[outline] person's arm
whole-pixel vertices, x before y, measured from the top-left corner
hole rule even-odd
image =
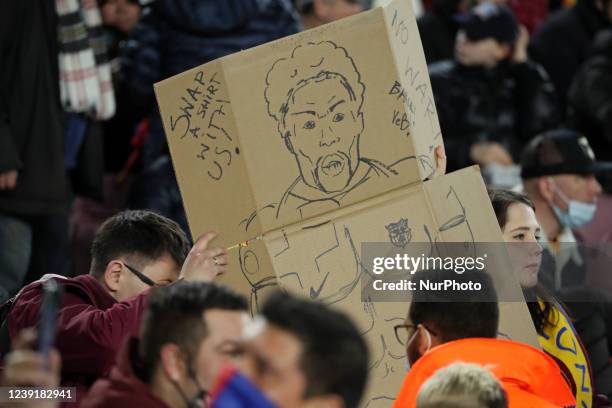
[[[59,328],[56,344],[64,359],[64,371],[73,373],[99,375],[106,372],[114,362],[114,358],[125,338],[138,334],[139,326],[143,316],[150,289],[125,301],[117,303],[107,310],[101,310],[91,305],[83,304],[78,295],[65,294],[64,304],[69,306],[62,308],[58,326]],[[226,250],[218,247],[209,248],[212,240],[216,237],[217,233],[209,232],[198,239],[192,248],[183,264],[180,279],[191,281],[200,281],[211,282],[219,275],[226,272],[228,260]]]
[[[112,365],[123,340],[129,336],[137,334],[140,322],[143,316],[149,291],[143,293],[125,301],[118,303],[106,310],[101,310],[91,305],[84,304],[76,295],[67,293],[63,304],[73,304],[62,309],[58,322],[58,330],[56,340],[56,346],[63,356],[64,375],[91,375],[98,376],[107,372]]]
[[[14,135],[11,130],[9,124],[9,112],[11,101],[9,98],[9,87],[14,78],[13,66],[18,55],[18,40],[16,37],[16,29],[11,21],[16,19],[17,7],[16,2],[2,2],[0,6],[0,61],[3,61],[0,65],[0,191],[7,190],[15,188],[18,174],[17,170],[21,168],[23,164],[18,151],[17,147],[14,142]]]

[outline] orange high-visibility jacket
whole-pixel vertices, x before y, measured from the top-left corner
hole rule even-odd
[[[422,384],[439,369],[456,362],[465,362],[479,364],[489,369],[501,382],[508,396],[509,408],[524,408],[575,407],[575,399],[556,362],[543,352],[526,344],[512,341],[497,339],[471,338],[447,343],[433,348],[419,359],[407,374],[393,408],[412,408],[416,406],[416,398]]]

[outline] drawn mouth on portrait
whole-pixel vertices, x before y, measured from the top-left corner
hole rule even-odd
[[[320,169],[322,174],[326,176],[333,177],[340,175],[343,171],[346,166],[345,164],[349,161],[348,157],[342,157],[342,155],[337,153],[337,154],[328,155],[320,159],[320,163],[317,167]]]

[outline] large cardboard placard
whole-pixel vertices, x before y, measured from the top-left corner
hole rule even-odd
[[[399,0],[388,5],[344,20],[223,58],[185,72],[156,85],[156,91],[185,205],[194,231],[213,227],[225,232],[224,243],[234,243],[426,178],[434,170],[433,147],[442,143],[429,81],[414,17],[407,2]],[[236,219],[244,220],[249,228],[236,228]]]
[[[387,407],[396,395],[404,375],[405,349],[395,341],[393,326],[403,320],[409,306],[405,303],[361,302],[359,280],[370,271],[360,260],[361,243],[389,241],[389,226],[409,220],[414,242],[501,242],[501,235],[477,167],[470,168],[423,183],[435,170],[434,147],[443,144],[416,22],[408,0],[393,0],[386,5],[328,25],[213,61],[158,83],[155,88],[171,153],[193,236],[212,229],[222,232],[216,244],[231,246],[258,236],[263,238],[230,252],[233,269],[221,281],[250,296],[253,313],[266,292],[279,286],[344,309],[358,321],[372,348],[370,389],[364,405]],[[524,303],[504,304],[501,331],[512,338],[535,344],[535,332]]]

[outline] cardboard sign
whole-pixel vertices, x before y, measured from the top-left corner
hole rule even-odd
[[[429,80],[415,20],[407,2],[399,0],[384,8],[378,8],[331,24],[216,60],[159,83],[155,87],[177,175],[193,232],[214,228],[224,232],[223,243],[232,244],[424,179],[434,171],[433,148],[442,142]],[[236,228],[238,218],[249,228]]]
[[[390,240],[390,229],[411,225],[413,241],[502,242],[501,235],[478,168],[470,168],[423,183],[435,171],[434,147],[443,144],[419,35],[409,1],[395,0],[385,5],[346,19],[213,61],[158,83],[155,88],[170,149],[193,237],[212,229],[222,232],[216,244],[230,246],[258,237],[247,246],[229,251],[233,268],[221,281],[250,296],[253,313],[266,292],[282,287],[340,308],[351,314],[361,326],[372,349],[372,372],[366,406],[389,406],[398,391],[404,375],[405,349],[396,342],[392,326],[404,320],[409,304],[361,302],[359,282],[369,269],[360,260],[361,243]],[[519,302],[506,305],[501,330],[510,336],[536,345],[535,332],[525,305]]]

